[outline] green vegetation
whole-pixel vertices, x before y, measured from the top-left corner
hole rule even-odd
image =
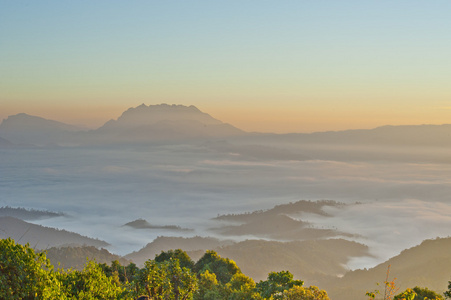
[[[253,279],[243,274],[234,261],[220,257],[215,251],[207,251],[195,264],[183,250],[171,250],[157,255],[154,260],[149,259],[141,270],[133,262],[126,266],[121,265],[117,259],[109,265],[88,261],[82,270],[55,270],[44,253],[38,253],[27,245],[16,244],[11,238],[0,240],[0,299],[117,299],[132,300],[144,295],[152,299],[177,300],[205,300],[209,299],[246,300],[282,299],[287,300],[296,299],[329,300],[327,293],[314,286],[303,287],[303,281],[293,279],[293,275],[289,271],[274,272],[270,273],[267,280],[256,284]]]
[[[425,300],[423,299],[430,300],[442,300],[445,298],[444,297],[432,291],[427,288],[414,287],[413,289],[405,289],[407,290],[402,293],[397,295],[392,299],[397,300]],[[449,292],[445,292],[445,296],[447,293]]]
[[[110,264],[87,261],[82,270],[68,269],[60,269],[56,270],[44,253],[35,252],[29,245],[16,244],[12,238],[0,239],[0,299],[83,299],[87,300],[98,299],[114,299],[133,300],[145,295],[150,299],[171,300],[329,300],[328,293],[315,286],[304,287],[304,281],[293,279],[293,274],[288,271],[270,272],[267,278],[257,283],[251,278],[243,274],[235,262],[227,258],[223,258],[214,251],[208,251],[196,262],[192,261],[186,252],[179,249],[175,250],[163,251],[153,259],[146,260],[143,268],[137,267],[133,262],[123,266],[117,259]],[[427,288],[413,287],[396,295],[399,289],[394,279],[389,279],[390,268],[387,268],[386,277],[381,291],[368,292],[367,296],[371,299],[398,300],[444,300],[443,296]],[[451,299],[451,280],[444,296]]]

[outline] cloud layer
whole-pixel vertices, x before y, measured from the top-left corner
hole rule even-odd
[[[207,229],[212,226],[210,219],[218,214],[237,213],[271,208],[275,205],[303,199],[308,200],[330,199],[351,204],[357,202],[364,203],[330,211],[333,217],[325,218],[309,215],[304,217],[318,226],[335,227],[343,231],[362,235],[360,241],[371,246],[377,260],[352,262],[353,267],[369,265],[398,253],[403,249],[417,244],[424,239],[450,235],[451,209],[449,202],[451,191],[451,165],[445,164],[390,162],[348,162],[328,160],[313,160],[299,161],[260,159],[248,159],[239,155],[214,151],[204,145],[168,145],[111,149],[101,148],[92,149],[78,148],[2,150],[0,157],[0,173],[7,175],[0,178],[0,206],[24,207],[65,212],[72,217],[43,220],[39,224],[73,231],[89,236],[105,240],[113,245],[111,250],[122,255],[139,249],[160,235],[181,236],[181,232],[173,232],[166,230],[134,230],[122,227],[125,223],[142,218],[157,226],[173,224],[196,230],[186,235],[212,235]]]

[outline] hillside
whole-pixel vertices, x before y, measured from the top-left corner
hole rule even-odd
[[[325,276],[336,276],[344,274],[347,270],[345,266],[350,257],[368,256],[368,248],[364,245],[342,239],[329,239],[327,240],[317,240],[286,242],[275,242],[260,240],[249,240],[226,246],[214,249],[223,257],[227,257],[235,261],[240,267],[244,273],[257,281],[266,279],[268,272],[275,271],[289,270],[297,278],[304,280],[308,284],[318,285],[318,278]]]
[[[313,284],[318,283],[318,277],[343,275],[347,270],[345,266],[348,260],[352,257],[369,256],[367,246],[361,244],[340,239],[318,240],[287,242],[278,242],[259,240],[248,240],[241,242],[222,241],[212,238],[196,237],[190,238],[160,237],[139,251],[129,254],[124,257],[140,266],[148,259],[152,259],[162,251],[173,249],[181,249],[187,252],[190,257],[196,261],[203,255],[206,250],[213,250],[222,256],[235,260],[244,273],[258,281],[266,278],[268,273],[272,271],[289,270],[296,276]]]
[[[316,228],[311,224],[302,220],[302,214],[312,213],[327,217],[328,215],[322,208],[325,206],[343,206],[344,204],[333,201],[322,200],[317,202],[302,200],[297,202],[276,206],[272,209],[261,211],[256,211],[249,213],[217,216],[214,220],[218,221],[222,221],[218,227],[210,229],[214,232],[226,236],[254,236],[260,238],[266,238],[285,241],[294,240],[316,239],[343,236],[347,236],[351,237],[353,235],[333,229]]]
[[[109,244],[100,240],[91,238],[75,233],[42,226],[40,225],[32,224],[13,217],[0,217],[0,238],[4,239],[5,238],[10,237],[17,241],[17,243],[24,244],[28,243],[35,249],[46,249],[51,247],[67,245],[86,245],[98,247],[105,247]]]
[[[448,281],[451,281],[451,238],[438,238],[434,240],[425,240],[420,245],[404,250],[400,254],[373,268],[366,270],[357,270],[346,273],[342,278],[332,280],[328,282],[322,282],[321,286],[327,290],[332,299],[337,300],[353,299],[362,298],[366,291],[371,291],[377,288],[376,282],[382,283],[385,279],[388,266],[390,266],[390,280],[396,278],[396,285],[402,290],[416,286],[425,287],[441,293],[447,289]]]
[[[87,259],[94,260],[98,263],[105,263],[109,265],[115,260],[119,261],[121,265],[128,265],[129,261],[117,255],[111,253],[105,249],[99,249],[93,246],[84,246],[70,247],[65,246],[61,247],[53,247],[45,250],[47,258],[51,261],[52,265],[57,266],[60,268],[68,269],[71,268],[79,270],[82,270],[86,263]]]
[[[4,217],[7,216],[17,218],[23,220],[36,220],[40,219],[51,218],[60,216],[64,216],[64,214],[55,212],[38,210],[32,209],[19,208],[15,208],[7,206],[3,207],[0,207],[0,217]]]
[[[175,237],[159,237],[138,251],[133,252],[123,257],[132,261],[138,265],[142,266],[147,259],[152,259],[163,251],[167,251],[173,249],[181,249],[185,251],[190,251],[194,254],[191,258],[195,260],[198,258],[207,250],[215,249],[222,246],[234,243],[230,241],[222,241],[218,239],[210,237],[201,237],[198,236],[189,238]]]

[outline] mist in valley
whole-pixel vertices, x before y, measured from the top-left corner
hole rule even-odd
[[[22,207],[63,212],[64,216],[33,221],[37,224],[73,231],[89,237],[101,239],[111,244],[108,248],[111,252],[123,255],[138,250],[159,236],[211,236],[223,239],[243,240],[263,237],[243,236],[223,236],[213,229],[223,224],[211,219],[218,215],[242,213],[269,209],[277,205],[303,200],[333,200],[347,204],[339,207],[324,207],[329,216],[302,214],[289,217],[310,222],[312,227],[331,229],[355,235],[352,239],[369,246],[372,257],[353,258],[349,263],[350,268],[371,267],[426,239],[450,235],[451,209],[448,196],[451,191],[451,165],[445,163],[419,162],[404,159],[396,161],[401,148],[396,148],[391,152],[388,146],[384,151],[394,153],[392,157],[362,160],[375,151],[361,152],[361,156],[353,159],[352,152],[346,156],[342,147],[326,147],[332,158],[327,160],[324,153],[303,152],[300,145],[282,145],[268,142],[260,147],[251,138],[247,146],[242,140],[199,141],[192,143],[89,147],[60,147],[1,149],[0,166],[2,175],[0,186],[0,206]],[[143,219],[158,228],[137,229],[122,225],[137,219]],[[297,160],[279,158],[280,152],[306,158]],[[183,231],[169,226],[191,229]],[[438,148],[437,157],[444,154]],[[428,149],[431,158],[434,149]],[[338,154],[347,158],[338,159]],[[405,147],[407,157],[410,150]]]

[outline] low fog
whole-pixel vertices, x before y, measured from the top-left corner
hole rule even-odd
[[[240,213],[271,208],[276,205],[301,200],[333,200],[349,204],[341,208],[325,208],[333,216],[302,215],[300,219],[312,222],[316,227],[333,228],[360,236],[356,240],[369,246],[374,258],[355,259],[349,263],[352,268],[370,267],[425,239],[449,235],[451,231],[451,207],[448,203],[451,192],[451,164],[421,161],[388,159],[365,159],[365,153],[355,159],[339,159],[339,150],[328,149],[329,157],[325,154],[305,151],[298,145],[265,144],[264,155],[252,155],[250,149],[259,149],[254,143],[246,145],[241,141],[234,143],[209,143],[116,147],[32,148],[2,149],[0,157],[0,206],[22,207],[63,212],[65,216],[35,221],[34,223],[72,231],[110,243],[109,251],[122,255],[138,250],[158,236],[221,236],[209,229],[219,226],[212,219],[219,214]],[[140,218],[157,227],[173,225],[194,230],[179,231],[166,228],[136,229],[122,225]],[[291,159],[279,159],[280,152],[294,154]],[[438,151],[438,156],[443,155],[443,151]]]

